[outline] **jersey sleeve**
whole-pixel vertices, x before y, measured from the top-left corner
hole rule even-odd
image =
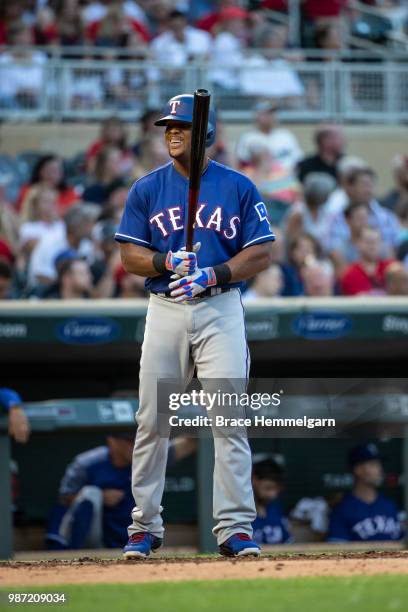
[[[350,541],[350,535],[348,527],[346,521],[342,503],[341,503],[334,507],[331,513],[329,521],[329,527],[327,540],[330,542],[341,542]]]
[[[272,231],[269,221],[266,207],[260,195],[255,186],[248,180],[244,187],[241,197],[241,249],[268,241],[274,241],[275,237]]]
[[[22,400],[18,393],[12,389],[6,388],[0,388],[0,405],[4,410],[8,411],[14,406],[22,406]]]
[[[128,242],[148,247],[151,243],[151,237],[148,213],[148,208],[146,200],[137,181],[132,187],[128,195],[120,224],[118,230],[115,235],[115,239],[119,242]]]
[[[72,495],[78,493],[82,487],[86,485],[88,480],[88,476],[85,463],[81,460],[81,456],[77,456],[68,466],[62,479],[60,484],[59,493],[61,496],[66,495]]]

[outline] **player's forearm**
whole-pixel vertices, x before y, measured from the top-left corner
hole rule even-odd
[[[231,271],[231,277],[230,282],[235,282],[247,280],[270,266],[271,262],[271,254],[272,242],[267,242],[260,245],[255,245],[248,247],[240,252],[228,261],[226,263]]]
[[[153,259],[155,252],[150,249],[130,243],[120,243],[120,251],[122,264],[126,272],[145,277],[154,277],[160,274],[154,266]]]

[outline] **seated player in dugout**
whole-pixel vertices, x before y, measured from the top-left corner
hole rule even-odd
[[[269,266],[271,258],[271,243],[275,238],[270,226],[265,205],[254,184],[244,175],[205,156],[194,228],[195,247],[186,253],[186,239],[191,148],[191,133],[194,97],[183,93],[168,100],[161,118],[154,123],[164,127],[164,138],[171,160],[135,182],[130,190],[116,238],[120,244],[122,263],[127,272],[146,277],[146,286],[150,294],[140,368],[138,424],[134,452],[132,486],[135,503],[128,532],[129,540],[124,549],[124,558],[144,558],[161,546],[164,532],[161,503],[163,491],[168,439],[157,426],[157,381],[164,378],[180,381],[180,388],[187,388],[196,367],[197,375],[205,391],[214,390],[215,381],[221,379],[238,393],[245,392],[249,369],[249,359],[240,289],[244,282]],[[256,511],[251,482],[251,454],[245,428],[236,428],[231,431],[214,431],[215,456],[213,504],[215,524],[213,531],[221,554],[228,556],[259,555],[260,547],[252,538]],[[206,138],[207,148],[215,141],[215,112],[210,109]],[[245,417],[244,408],[234,405],[235,417]]]
[[[335,542],[360,541],[389,541],[403,539],[403,530],[398,509],[394,502],[378,492],[384,477],[382,460],[377,446],[372,443],[354,447],[349,454],[349,464],[354,480],[353,488],[333,509],[330,516],[329,525],[328,541]]]
[[[257,515],[255,520],[252,524],[254,535],[254,540],[259,544],[283,544],[292,542],[292,538],[290,533],[287,519],[284,515],[282,506],[279,499],[284,485],[284,471],[282,466],[272,459],[265,459],[258,462],[254,462],[252,473],[252,479]]]
[[[59,491],[59,503],[55,505],[50,514],[46,539],[48,549],[56,550],[92,548],[112,548],[121,547],[126,539],[129,516],[134,504],[131,489],[131,467],[134,437],[134,433],[122,432],[114,432],[107,436],[105,445],[78,454],[68,466],[61,481]],[[171,468],[175,463],[194,452],[196,447],[195,440],[180,437],[173,440],[169,447],[167,466]]]

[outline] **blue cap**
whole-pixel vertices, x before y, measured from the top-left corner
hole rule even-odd
[[[373,443],[369,443],[356,446],[349,453],[349,464],[352,469],[357,465],[369,461],[381,461],[381,458],[378,447]]]
[[[76,250],[71,248],[68,248],[58,253],[54,261],[54,265],[55,265],[57,269],[63,262],[73,260],[79,259],[81,258],[79,254]]]

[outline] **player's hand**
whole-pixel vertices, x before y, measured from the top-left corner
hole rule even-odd
[[[123,498],[125,494],[123,490],[117,489],[104,489],[103,492],[103,505],[110,507],[117,505]]]
[[[212,267],[206,268],[198,268],[194,274],[183,277],[170,283],[169,288],[171,291],[171,297],[175,298],[175,302],[183,302],[193,299],[208,288],[216,284],[216,276]]]
[[[25,443],[28,441],[30,433],[30,428],[28,420],[23,410],[20,406],[12,406],[9,411],[9,415],[8,426],[10,436],[14,438],[15,441],[19,443]]]
[[[200,248],[201,243],[197,242],[193,248],[193,252],[186,251],[184,247],[178,251],[175,252],[169,251],[166,258],[166,269],[181,277],[194,274],[197,269],[197,258],[196,254]]]

